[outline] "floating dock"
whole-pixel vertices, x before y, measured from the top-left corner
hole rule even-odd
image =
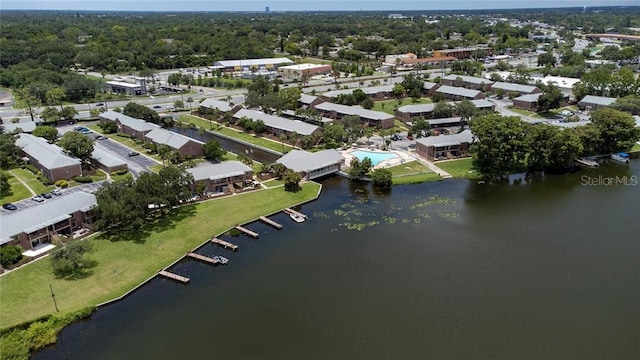
[[[224,241],[215,237],[210,240],[211,242],[222,246],[226,248],[228,248],[234,251],[238,250],[238,246],[234,244]]]
[[[599,165],[599,163],[593,160],[582,158],[581,158],[574,160],[578,163],[588,167],[598,167]]]
[[[201,261],[206,262],[210,264],[215,265],[219,264],[220,262],[212,257],[206,256],[199,254],[191,252],[192,253],[187,253],[187,256]]]
[[[264,216],[260,216],[260,220],[274,227],[274,228],[281,229],[283,228],[283,225],[280,224]]]
[[[160,275],[168,278],[174,280],[184,283],[189,283],[190,279],[186,277],[176,274],[163,270],[162,270],[157,273]]]
[[[297,215],[306,219],[308,217],[304,214],[289,208],[285,208],[284,211],[285,213],[290,214],[292,213]]]
[[[259,234],[243,227],[239,225],[238,225],[234,228],[245,234],[254,238],[258,238],[259,236]]]

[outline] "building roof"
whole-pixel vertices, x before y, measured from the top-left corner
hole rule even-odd
[[[479,84],[477,85],[483,84],[487,85],[488,84],[493,84],[493,81],[483,78],[474,77],[470,76],[458,75],[454,74],[450,74],[442,78],[442,80],[456,81],[459,77],[464,83]]]
[[[49,144],[45,139],[28,134],[19,134],[15,144],[22,149],[26,153],[38,161],[43,166],[48,169],[53,169],[76,165],[80,165],[81,161],[77,158],[73,158],[64,153],[62,149],[56,145]]]
[[[497,82],[492,85],[492,90],[495,89],[502,89],[505,91],[510,91],[524,93],[532,93],[537,89],[538,89],[536,86],[511,83],[503,82]]]
[[[615,102],[618,99],[614,98],[597,96],[589,95],[588,95],[583,98],[580,102],[581,103],[595,104],[603,106],[608,106]]]
[[[537,93],[535,94],[527,94],[514,98],[513,101],[531,102],[531,103],[539,101],[538,100],[538,98],[543,94],[541,93]]]
[[[432,103],[427,103],[425,104],[415,104],[402,106],[397,109],[397,111],[404,113],[425,113],[432,112],[436,104]]]
[[[463,87],[458,87],[443,85],[436,90],[436,92],[441,93],[455,95],[464,97],[469,98],[473,98],[475,97],[482,92],[478,90],[462,88]]]
[[[194,142],[198,143],[203,144],[202,142],[188,137],[162,128],[156,128],[145,135],[146,138],[152,141],[157,144],[163,144],[168,146],[174,149],[180,149],[185,145],[190,142]]]
[[[426,63],[444,61],[452,61],[457,60],[457,58],[450,56],[439,56],[437,57],[418,58],[416,59],[403,59],[402,63],[407,64],[411,64],[420,63],[418,64]]]
[[[139,132],[146,132],[160,127],[158,125],[144,121],[145,120],[138,119],[110,110],[99,114],[100,118],[103,118],[112,121],[118,121],[125,126]]]
[[[416,140],[416,142],[423,145],[428,147],[431,146],[445,146],[458,145],[462,143],[471,143],[473,140],[473,135],[471,130],[467,129],[457,134],[447,135],[431,136],[424,138],[420,138]]]
[[[215,62],[215,66],[231,67],[242,66],[253,66],[268,65],[289,64],[293,64],[294,62],[287,58],[264,58],[260,59],[254,59],[232,60],[224,60]]]
[[[95,147],[92,153],[91,158],[95,161],[107,167],[115,167],[124,165],[128,164],[125,161],[113,155],[109,152],[103,150],[99,148]]]
[[[315,106],[316,109],[324,111],[334,111],[341,114],[348,115],[357,115],[365,119],[376,120],[380,121],[395,117],[395,116],[382,112],[365,109],[359,106],[350,106],[325,102]]]
[[[327,67],[331,68],[331,64],[319,64],[304,63],[300,64],[288,65],[279,67],[279,69],[290,70],[298,70],[300,71]]]
[[[470,100],[470,102],[476,106],[478,108],[491,108],[495,106],[495,104],[488,100],[484,99],[478,99],[474,100]]]
[[[140,84],[133,83],[118,81],[107,81],[106,84],[113,86],[117,86],[129,88],[140,88],[143,86]]]
[[[31,133],[37,127],[37,123],[29,120],[30,121],[18,122],[19,123],[5,122],[1,124],[0,124],[4,129],[6,133],[11,133],[18,129],[21,129],[23,133],[24,132]]]
[[[423,85],[423,89],[427,90],[431,90],[433,87],[438,86],[439,86],[439,84],[431,82],[429,82],[425,81]]]
[[[200,103],[200,107],[203,107],[211,109],[217,109],[223,112],[231,111],[235,105],[232,106],[229,102],[218,99],[208,98],[206,99]]]
[[[427,120],[430,126],[436,126],[444,124],[456,123],[459,124],[461,119],[463,119],[460,117],[451,117],[447,118],[443,118],[431,119]]]
[[[297,172],[309,172],[314,170],[344,162],[344,158],[337,150],[331,149],[323,150],[318,152],[312,153],[306,151],[293,149],[275,162],[285,165],[284,166]]]
[[[240,109],[234,116],[234,118],[240,118],[245,117],[256,120],[262,120],[267,127],[278,129],[288,132],[296,132],[302,135],[312,135],[318,128],[318,126],[310,124],[300,121],[267,114],[260,111],[247,109]]]
[[[88,211],[97,204],[95,195],[84,192],[74,192],[48,200],[40,204],[0,217],[0,245],[4,244],[11,241],[11,237],[24,232],[28,233],[33,232],[66,219],[72,214],[78,211]]]
[[[373,95],[379,93],[391,93],[395,85],[386,85],[382,86],[368,87],[358,88],[368,95]],[[322,94],[324,96],[328,98],[333,98],[339,95],[344,94],[351,94],[357,89],[344,89],[329,91]]]
[[[185,170],[194,176],[194,181],[213,180],[223,179],[229,177],[239,176],[251,171],[252,171],[252,168],[238,161],[225,161],[227,162],[215,163],[203,163],[193,168]]]
[[[316,96],[305,94],[301,94],[299,100],[300,103],[304,104],[309,105],[318,99],[318,97]]]

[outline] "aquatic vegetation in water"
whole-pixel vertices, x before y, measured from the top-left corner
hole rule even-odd
[[[445,218],[454,218],[458,217],[459,214],[455,212],[438,212],[438,216]]]
[[[383,218],[386,224],[394,224],[396,222],[396,218],[393,217],[383,216]]]
[[[320,212],[314,212],[313,215],[314,218],[320,218],[329,219],[330,217],[330,216],[324,213]]]

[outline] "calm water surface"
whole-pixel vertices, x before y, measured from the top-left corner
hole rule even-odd
[[[423,359],[634,359],[640,354],[640,224],[637,214],[640,202],[640,185],[585,186],[587,176],[603,185],[610,176],[640,176],[640,160],[627,167],[613,164],[571,175],[518,181],[502,185],[452,181],[395,187],[387,194],[377,194],[370,189],[336,177],[326,180],[321,198],[301,208],[311,219],[299,225],[281,214],[272,217],[286,226],[280,232],[258,222],[247,226],[261,235],[259,239],[223,237],[241,246],[237,254],[207,244],[199,253],[227,255],[231,262],[225,267],[215,267],[189,260],[177,264],[172,271],[192,278],[188,286],[157,278],[123,301],[98,310],[91,318],[64,329],[56,344],[33,357],[37,359]]]

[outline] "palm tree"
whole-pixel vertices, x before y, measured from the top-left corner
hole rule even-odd
[[[185,101],[190,104],[189,105],[190,113],[192,110],[192,105],[191,105],[193,101],[194,101],[192,97],[187,97],[189,98]]]

